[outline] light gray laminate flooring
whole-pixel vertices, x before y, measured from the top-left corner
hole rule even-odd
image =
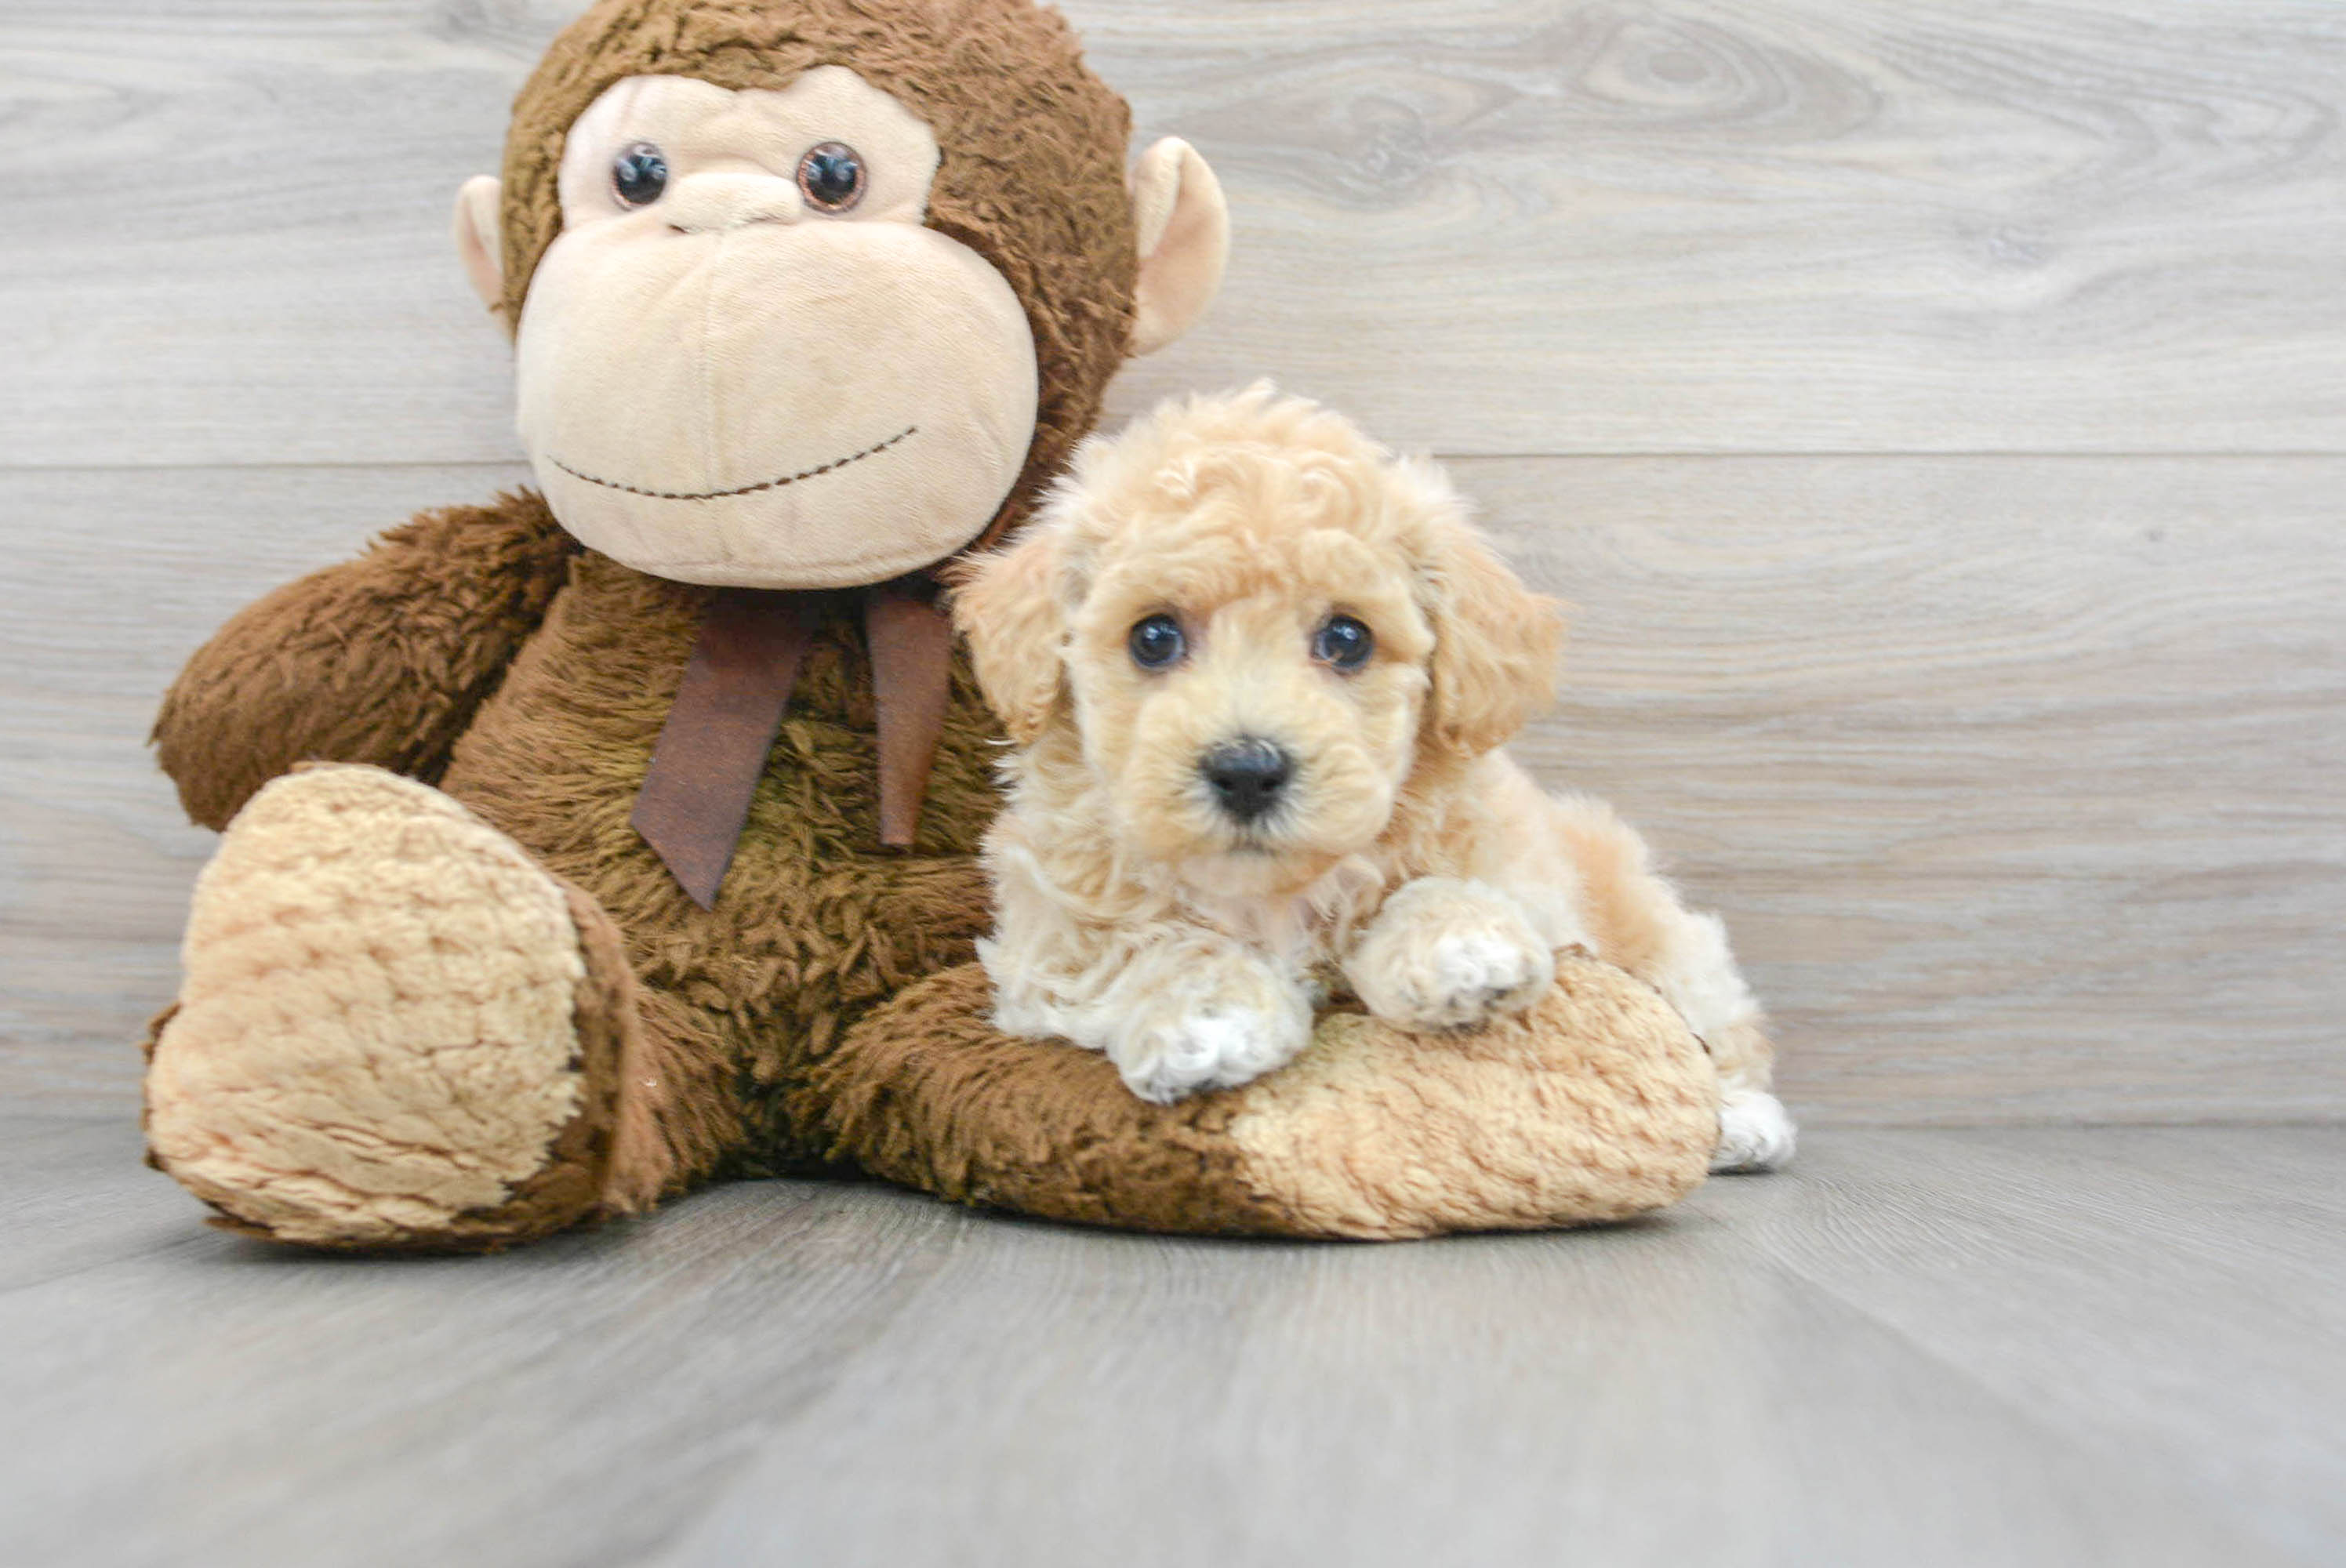
[[[1103,1234],[962,1210],[882,1186],[769,1182],[715,1189],[651,1217],[491,1259],[359,1260],[286,1253],[202,1227],[195,1204],[138,1163],[136,1130],[116,1123],[23,1116],[0,1123],[0,1553],[6,1564],[1160,1563],[2327,1563],[2346,1559],[2346,1127],[1816,1130],[1791,1173],[1715,1182],[1670,1216],[1604,1231],[1383,1246],[1272,1244]]]

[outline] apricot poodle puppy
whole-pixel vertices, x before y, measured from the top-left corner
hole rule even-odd
[[[1464,1030],[1530,1006],[1552,983],[1556,951],[1581,947],[1652,983],[1710,1049],[1723,1080],[1722,1131],[1714,1169],[1767,1168],[1790,1157],[1794,1128],[1769,1089],[1773,1052],[1717,917],[1690,912],[1650,867],[1643,840],[1599,800],[1546,794],[1499,748],[1551,694],[1563,631],[1556,604],[1529,592],[1486,545],[1441,471],[1392,454],[1336,413],[1260,385],[1234,395],[1169,403],[1117,436],[1088,442],[1020,544],[976,562],[954,596],[979,680],[1017,748],[1004,766],[1008,801],[984,850],[997,894],[997,928],[981,948],[1005,1030],[1105,1051],[1136,1095],[1158,1103],[1244,1082],[1285,1064],[1310,1041],[1315,1003],[1348,993],[1378,1017],[1416,1031]]]

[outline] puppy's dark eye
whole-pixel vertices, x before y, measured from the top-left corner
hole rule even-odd
[[[658,199],[664,190],[669,174],[663,152],[653,144],[640,141],[623,149],[613,161],[613,190],[623,203],[631,207],[646,206]]]
[[[1144,618],[1135,625],[1128,635],[1127,645],[1132,662],[1143,669],[1161,669],[1177,663],[1186,652],[1186,637],[1178,621],[1171,615],[1157,614]]]
[[[1314,636],[1311,650],[1313,657],[1339,670],[1351,671],[1362,667],[1369,659],[1374,649],[1374,638],[1369,628],[1356,618],[1337,615],[1322,625]]]
[[[840,142],[827,142],[812,148],[803,155],[797,169],[797,182],[808,204],[823,212],[839,213],[855,206],[863,196],[867,183],[865,168],[854,149]]]

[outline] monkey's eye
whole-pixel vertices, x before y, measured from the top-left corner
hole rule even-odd
[[[622,150],[614,160],[612,176],[615,193],[623,203],[630,207],[643,207],[658,199],[664,190],[668,176],[668,168],[662,150],[648,142],[638,142]]]
[[[865,169],[860,156],[850,147],[835,141],[820,144],[804,153],[797,169],[797,182],[807,202],[818,210],[833,213],[842,212],[854,207],[863,195],[867,182]]]
[[[1366,664],[1374,649],[1374,636],[1365,625],[1353,617],[1340,615],[1331,617],[1320,627],[1312,640],[1311,652],[1314,658],[1341,671],[1354,671]]]
[[[1168,614],[1156,614],[1143,618],[1131,628],[1127,641],[1132,661],[1142,669],[1162,669],[1178,662],[1186,653],[1186,638],[1177,619]]]

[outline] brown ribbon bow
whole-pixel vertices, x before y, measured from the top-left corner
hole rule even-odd
[[[712,594],[680,684],[630,819],[698,905],[711,908],[729,866],[824,601],[838,596],[814,592],[729,588]],[[881,843],[908,849],[915,839],[926,783],[943,728],[950,687],[951,627],[933,581],[915,575],[863,591],[863,620],[872,665],[878,735]]]

